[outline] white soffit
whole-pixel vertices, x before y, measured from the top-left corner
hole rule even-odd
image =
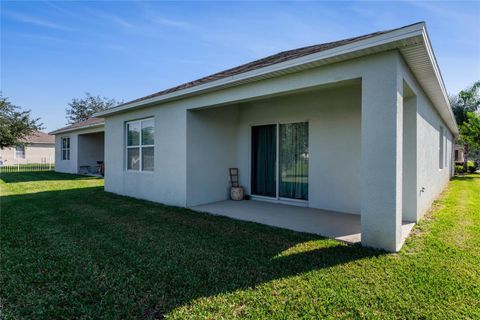
[[[423,28],[422,37],[423,41],[411,46],[407,46],[399,49],[405,61],[424,91],[439,113],[441,117],[446,123],[455,136],[459,135],[458,127],[449,102],[448,97],[441,74],[439,69],[425,28]]]

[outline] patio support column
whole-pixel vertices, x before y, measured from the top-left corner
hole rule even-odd
[[[402,200],[402,161],[403,81],[399,70],[397,53],[392,53],[377,60],[379,65],[366,71],[362,79],[361,149],[361,240],[363,245],[382,249],[391,252],[399,251],[401,244]]]

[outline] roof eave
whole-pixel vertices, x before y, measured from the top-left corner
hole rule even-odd
[[[404,28],[352,43],[305,56],[258,69],[250,71],[233,76],[192,87],[156,97],[116,107],[93,114],[94,117],[101,117],[110,116],[114,114],[132,110],[154,104],[163,103],[168,101],[180,99],[189,96],[212,91],[228,86],[232,86],[237,83],[242,84],[249,80],[253,81],[257,78],[273,73],[290,69],[303,65],[340,55],[362,50],[370,47],[377,46],[411,37],[417,36],[422,34],[424,23],[422,22]]]
[[[439,85],[439,91],[443,98],[442,106],[437,106],[449,111],[448,119],[444,119],[455,136],[458,136],[458,128],[456,124],[454,116],[448,101],[448,97],[442,77],[435,58],[427,32],[425,23],[421,22],[407,27],[366,39],[309,55],[236,75],[167,94],[127,104],[96,113],[93,117],[104,117],[133,110],[184,98],[254,81],[258,79],[285,73],[285,71],[297,69],[301,66],[306,67],[317,67],[316,62],[343,55],[357,53],[360,57],[365,50],[386,45],[386,44],[399,42],[410,38],[421,37],[425,45],[426,50],[436,78]]]
[[[74,131],[87,129],[104,126],[105,122],[103,121],[104,122],[97,123],[79,127],[64,129],[60,129],[52,131],[47,134],[51,135],[57,135],[63,133],[71,132]]]
[[[424,25],[422,34],[424,38],[424,42],[432,64],[437,81],[440,86],[440,90],[442,94],[444,106],[443,107],[448,110],[450,117],[451,123],[449,123],[450,128],[455,137],[459,138],[459,129],[448,98],[448,94],[446,90],[445,84],[433,50],[427,30],[426,25]]]

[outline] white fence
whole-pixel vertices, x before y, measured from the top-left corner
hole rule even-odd
[[[54,164],[52,163],[15,163],[17,164],[5,165],[0,165],[0,173],[25,172],[38,171],[50,171],[54,170]]]

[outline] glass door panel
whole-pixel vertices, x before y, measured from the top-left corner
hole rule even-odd
[[[276,197],[276,164],[277,158],[276,154],[277,126],[275,124],[271,125],[252,126],[252,156],[251,161],[252,165],[251,170],[251,180],[252,194],[271,197]]]
[[[279,197],[303,200],[308,200],[308,165],[309,161],[308,138],[308,122],[297,123],[279,124]]]

